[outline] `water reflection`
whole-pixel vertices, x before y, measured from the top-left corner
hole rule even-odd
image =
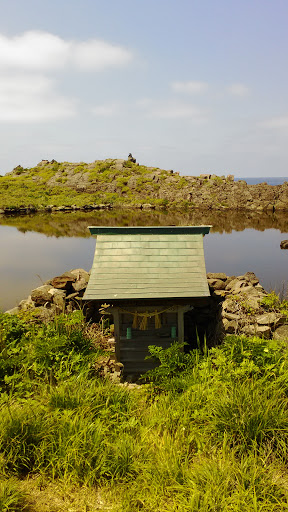
[[[47,279],[71,269],[81,267],[87,270],[91,269],[95,246],[95,241],[93,237],[85,239],[78,237],[63,238],[65,237],[48,237],[42,234],[31,232],[22,233],[14,228],[6,226],[0,226],[1,245],[0,258],[0,310],[6,310],[16,306],[20,301],[28,296],[32,289],[42,285]]]
[[[261,283],[267,291],[274,290],[278,293],[282,293],[284,289],[287,290],[288,280],[288,251],[280,250],[280,242],[283,237],[279,231],[274,229],[269,229],[260,232],[253,229],[247,229],[240,232],[234,231],[230,234],[225,233],[220,235],[216,233],[212,233],[204,237],[204,244],[206,267],[208,272],[223,272],[230,276],[235,275],[242,275],[248,271],[255,272]],[[288,238],[287,233],[284,238]]]
[[[5,310],[14,306],[29,294],[32,289],[42,284],[45,280],[72,268],[82,267],[88,271],[91,267],[94,253],[95,241],[87,229],[87,225],[107,225],[114,226],[137,225],[186,225],[213,224],[210,235],[204,237],[206,267],[208,272],[224,272],[230,275],[239,275],[249,271],[255,272],[266,289],[275,289],[280,292],[284,284],[288,282],[288,250],[280,250],[280,241],[288,238],[288,213],[284,214],[221,211],[217,212],[163,211],[143,211],[119,210],[112,211],[85,213],[58,213],[19,217],[1,217],[0,224],[1,248],[0,253],[0,309]]]
[[[88,237],[90,236],[87,226],[92,225],[122,226],[153,225],[195,225],[204,224],[213,225],[211,232],[224,233],[230,233],[234,230],[239,231],[250,228],[260,231],[274,228],[283,233],[288,232],[288,212],[264,212],[220,211],[159,210],[161,211],[125,210],[121,209],[109,211],[81,212],[42,214],[37,214],[28,216],[0,217],[0,225],[14,226],[21,232],[32,231],[55,237],[67,236]]]

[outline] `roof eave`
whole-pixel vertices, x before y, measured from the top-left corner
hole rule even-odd
[[[202,225],[198,226],[131,226],[127,227],[93,226],[89,226],[90,233],[93,235],[114,235],[137,234],[147,234],[151,235],[156,234],[202,234],[204,235],[209,233],[211,225]]]

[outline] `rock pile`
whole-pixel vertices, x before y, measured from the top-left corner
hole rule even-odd
[[[33,315],[43,321],[48,321],[54,318],[56,314],[64,312],[70,312],[81,307],[83,296],[89,280],[89,273],[82,269],[75,269],[55,277],[33,290],[27,299],[22,300],[17,307],[6,312],[16,314],[22,311],[33,311]]]
[[[131,163],[136,163],[136,159],[133,157],[131,153],[129,153],[127,160],[133,162]]]
[[[94,368],[100,377],[109,377],[112,381],[120,379],[121,375],[121,372],[123,368],[123,364],[116,361],[115,351],[114,349],[114,354],[112,350],[110,355],[100,357],[95,364]]]
[[[220,302],[221,314],[220,316],[223,328],[224,334],[236,334],[255,335],[259,337],[269,338],[273,337],[278,338],[283,337],[284,332],[288,340],[288,325],[284,326],[285,322],[288,323],[287,316],[283,315],[280,311],[267,311],[263,300],[268,295],[253,272],[248,272],[243,275],[236,277],[235,276],[229,277],[223,273],[208,273],[207,276],[212,298]]]

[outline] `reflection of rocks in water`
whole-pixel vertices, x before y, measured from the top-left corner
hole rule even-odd
[[[34,231],[42,233],[48,236],[66,236],[89,237],[90,233],[87,228],[89,225],[118,226],[181,225],[213,225],[211,232],[229,233],[233,230],[240,231],[249,228],[261,231],[272,228],[277,229],[281,232],[288,232],[288,218],[285,212],[245,212],[229,210],[221,211],[179,210],[149,210],[116,209],[108,211],[78,212],[63,213],[37,214],[26,216],[14,216],[0,218],[0,224],[14,226],[20,231]]]
[[[282,242],[281,240],[280,247],[282,249],[288,249],[288,240],[283,240]]]

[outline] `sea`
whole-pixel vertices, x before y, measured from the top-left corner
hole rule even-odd
[[[284,183],[284,182],[288,182],[288,177],[239,177],[235,177],[234,181],[238,181],[243,180],[244,182],[245,180],[248,185],[252,185],[261,183],[265,182],[269,185],[280,185]]]

